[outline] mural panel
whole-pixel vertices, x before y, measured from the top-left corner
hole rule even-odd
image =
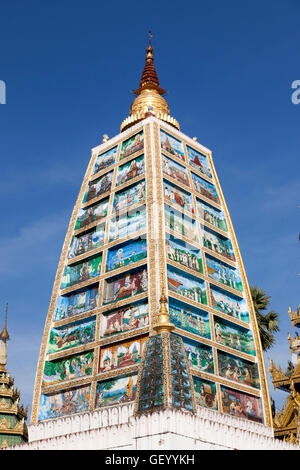
[[[166,240],[166,251],[167,257],[171,260],[197,272],[203,273],[203,267],[201,254],[201,250],[181,240],[176,239],[171,235],[170,238]]]
[[[115,194],[113,204],[112,213],[127,209],[134,204],[145,202],[146,191],[145,186],[145,181],[141,181],[136,184],[116,193]]]
[[[214,317],[214,321],[215,335],[216,341],[224,345],[251,355],[255,356],[256,354],[254,340],[252,332],[249,330],[217,317]]]
[[[94,174],[98,172],[107,168],[115,163],[117,152],[117,147],[119,146],[115,146],[115,147],[97,156],[95,164],[93,171],[93,175]]]
[[[200,279],[191,276],[187,274],[172,267],[168,266],[167,270],[168,288],[170,292],[174,292],[179,295],[186,297],[186,298],[202,304],[207,304],[207,299],[206,295],[205,282]]]
[[[216,410],[218,410],[218,404],[217,397],[216,384],[212,382],[203,379],[193,375],[194,391],[195,398],[197,406],[200,406]]]
[[[168,206],[165,205],[165,228],[172,230],[178,237],[183,236],[188,239],[194,242],[199,242],[199,239],[197,231],[197,226],[195,221],[184,214],[173,210]]]
[[[109,226],[109,242],[116,241],[116,240],[132,236],[136,233],[145,229],[146,229],[147,220],[146,215],[146,207],[142,206],[141,208],[122,214],[112,219],[111,220]]]
[[[107,217],[108,203],[108,198],[98,203],[87,208],[80,209],[78,213],[78,217],[75,224],[75,230],[83,228],[97,221],[100,221]]]
[[[57,321],[80,314],[95,308],[97,307],[98,299],[98,286],[93,286],[78,291],[69,295],[63,296],[59,296],[57,300],[53,321]]]
[[[210,178],[212,178],[212,174],[208,157],[200,152],[195,150],[187,145],[187,152],[189,164],[194,168]]]
[[[100,256],[95,257],[83,262],[81,262],[71,266],[65,266],[63,274],[60,288],[63,289],[71,286],[91,279],[99,276],[100,274],[102,258],[102,254],[98,255]]]
[[[232,244],[230,239],[226,238],[219,234],[201,225],[201,231],[203,243],[204,247],[205,247],[225,257],[231,261],[235,262],[236,258],[234,253]]]
[[[132,179],[137,177],[143,175],[145,171],[144,164],[144,155],[142,155],[137,158],[136,158],[125,164],[119,167],[117,173],[116,186],[118,186],[126,183]]]
[[[134,270],[120,275],[116,277],[105,280],[104,279],[103,301],[103,305],[105,305],[119,301],[143,293],[147,291],[148,284],[147,277],[147,272],[145,268],[141,268],[143,269]]]
[[[208,276],[216,281],[221,283],[234,289],[236,289],[242,292],[243,288],[241,277],[238,268],[233,268],[218,260],[212,258],[206,255],[206,261]]]
[[[143,238],[138,238],[137,240],[131,241],[126,244],[123,244],[113,248],[107,249],[107,255],[106,272],[112,271],[112,270],[127,266],[131,264],[143,260],[147,255],[147,241]]]
[[[50,329],[48,348],[47,354],[55,353],[59,352],[63,350],[78,346],[81,346],[92,342],[95,340],[96,320],[93,316],[90,320],[83,320],[64,326]]]
[[[219,375],[229,380],[246,385],[251,386],[258,389],[260,388],[259,378],[259,374],[257,364],[221,351],[218,351],[217,355],[218,357],[218,365]]]
[[[138,364],[140,363],[144,344],[147,338],[148,337],[143,337],[136,339],[102,347],[100,351],[99,372],[104,372]]]
[[[73,258],[83,254],[100,247],[104,244],[105,230],[105,224],[101,224],[96,227],[92,230],[88,232],[78,236],[73,236],[70,245],[68,252],[68,259]]]
[[[160,129],[161,147],[162,149],[184,161],[185,160],[183,143],[179,140],[167,133]]]
[[[184,184],[188,186],[190,186],[187,172],[186,168],[182,166],[170,159],[162,155],[162,166],[163,172],[165,175],[170,177],[176,180],[180,184]]]
[[[211,339],[210,325],[209,320],[209,314],[205,312],[171,298],[169,298],[169,310],[170,320],[176,327],[181,328],[187,331],[205,338]]]
[[[89,183],[88,188],[85,194],[83,201],[83,203],[87,202],[95,198],[100,196],[105,193],[110,191],[111,190],[113,171],[110,172],[105,174],[97,179],[90,182]]]
[[[110,380],[97,383],[96,391],[95,406],[96,409],[104,406],[115,405],[130,402],[135,400],[137,377],[137,373],[132,375],[123,377],[118,377]]]
[[[123,332],[135,330],[149,325],[149,314],[148,301],[145,302],[141,302],[128,305],[119,309],[114,310],[107,314],[102,314],[100,324],[100,338],[104,338],[118,334]]]
[[[171,184],[172,183],[163,182],[164,194],[164,198],[165,202],[169,203],[178,208],[194,214],[194,211],[192,199],[192,195],[180,189],[176,186]]]
[[[230,293],[226,292],[211,285],[210,287],[211,295],[211,304],[213,308],[223,313],[248,323],[250,322],[250,320],[247,303],[246,303],[245,299],[241,299],[237,297]]]
[[[50,395],[41,395],[39,409],[38,421],[47,419],[58,418],[63,416],[70,415],[75,413],[84,412],[89,410],[90,390],[90,385],[80,387]]]
[[[94,355],[92,351],[86,353],[75,355],[67,358],[61,359],[54,361],[45,361],[45,365],[43,375],[42,386],[52,385],[66,380],[71,380],[77,378],[85,376],[90,376],[92,372],[93,361]]]
[[[199,371],[200,372],[214,373],[213,351],[211,347],[194,341],[187,338],[182,337],[187,357],[190,367]]]
[[[121,146],[120,156],[120,160],[121,160],[128,157],[134,153],[138,151],[141,151],[144,147],[144,136],[143,131],[141,131],[123,142]]]
[[[219,229],[224,231],[227,232],[228,228],[224,212],[220,210],[214,208],[208,204],[204,203],[205,202],[197,200],[196,200],[198,216],[200,217],[207,222],[213,225]]]
[[[256,422],[263,423],[263,414],[262,410],[261,399],[246,393],[240,392],[227,387],[221,386],[221,396],[222,402],[223,412],[239,417],[248,419]]]
[[[195,191],[199,194],[206,197],[219,204],[220,204],[220,200],[215,186],[197,175],[193,173],[191,173],[193,183]]]

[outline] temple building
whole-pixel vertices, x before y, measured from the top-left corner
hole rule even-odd
[[[284,443],[274,439],[271,409],[262,349],[248,283],[237,241],[210,150],[182,132],[176,119],[172,117],[154,65],[153,48],[149,40],[142,76],[128,117],[123,120],[119,134],[111,138],[104,134],[102,143],[92,149],[91,156],[68,227],[55,279],[38,360],[29,433],[28,449],[267,449],[295,448],[291,443]]]
[[[273,411],[273,418],[274,434],[276,438],[299,445],[300,441],[300,417],[299,413],[300,401],[300,338],[297,331],[294,338],[288,333],[289,346],[291,354],[291,361],[289,359],[285,373],[280,366],[276,366],[273,360],[271,360],[269,370],[272,377],[274,388],[285,391],[288,395],[283,406],[281,411]],[[294,312],[290,307],[288,311],[292,327],[300,328],[300,307]]]
[[[7,359],[7,349],[6,344],[9,339],[9,335],[7,329],[7,318],[6,316],[4,328],[0,334],[1,347],[0,348],[0,449],[6,448],[24,443],[28,441],[28,433],[26,423],[28,407],[25,410],[23,404],[19,405],[20,395],[20,391],[16,388],[14,388],[14,379],[9,374],[8,370],[6,369]]]

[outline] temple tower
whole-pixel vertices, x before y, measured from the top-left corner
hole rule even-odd
[[[146,51],[146,60],[139,86],[128,117],[122,122],[119,134],[111,139],[105,136],[102,143],[94,148],[71,218],[59,262],[43,336],[37,370],[31,420],[32,428],[50,420],[107,411],[128,405],[137,419],[165,410],[176,411],[195,417],[200,410],[208,410],[211,416],[237,418],[241,426],[253,424],[271,429],[272,419],[262,350],[248,283],[234,230],[214,165],[211,151],[182,132],[176,119],[172,117],[156,72],[152,45],[150,41]]]
[[[270,361],[269,371],[271,375],[274,388],[285,391],[288,395],[282,408],[281,411],[275,411],[275,401],[273,404],[273,418],[274,434],[276,438],[293,443],[300,444],[300,415],[299,411],[300,407],[300,338],[297,331],[294,338],[288,333],[289,346],[291,354],[291,361],[289,359],[285,373],[280,366],[276,366],[273,360]],[[300,328],[300,306],[294,312],[290,306],[288,311],[292,327]]]
[[[9,335],[7,329],[7,312],[6,310],[5,324],[0,336],[1,345],[0,350],[0,449],[17,445],[27,442],[28,438],[27,426],[25,422],[27,418],[28,406],[25,410],[23,404],[19,406],[20,394],[17,388],[14,388],[14,379],[10,375],[6,368],[7,360],[7,346],[6,344],[9,339]]]

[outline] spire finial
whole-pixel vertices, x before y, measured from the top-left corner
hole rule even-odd
[[[5,366],[7,362],[7,358],[6,343],[9,339],[9,335],[7,329],[7,319],[8,307],[8,303],[6,304],[5,313],[5,322],[4,327],[1,333],[0,334],[0,339],[2,343],[1,345],[0,354],[0,371],[5,372],[7,372]]]
[[[151,40],[153,36],[152,34],[152,30],[149,30],[148,32],[149,44],[151,47]]]
[[[157,316],[157,322],[153,328],[155,330],[156,334],[166,331],[170,332],[171,331],[175,328],[175,325],[171,323],[167,306],[168,302],[168,299],[165,293],[165,290],[163,286],[160,298],[160,307],[159,312]]]

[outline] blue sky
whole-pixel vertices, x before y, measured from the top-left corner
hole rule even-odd
[[[0,236],[0,328],[4,320],[5,302],[9,303],[8,326],[11,339],[8,345],[8,367],[22,393],[21,400],[30,406],[40,345],[59,257],[71,214],[90,156],[90,149],[100,143],[105,132],[111,137],[118,134],[121,121],[127,117],[133,96],[129,91],[137,87],[144,64],[148,29],[152,28],[155,62],[162,87],[170,91],[167,98],[172,114],[181,124],[181,130],[212,150],[216,168],[233,222],[250,284],[257,284],[273,297],[270,308],[280,313],[280,333],[276,335],[276,345],[265,355],[267,368],[271,357],[284,368],[290,357],[287,338],[288,331],[294,334],[287,312],[289,306],[296,308],[299,303],[299,163],[299,135],[300,105],[291,103],[292,82],[300,78],[298,50],[300,2],[296,0],[250,1],[194,1],[110,2],[65,0],[48,2],[15,0],[1,3],[0,54],[0,79],[6,83],[7,103],[0,106],[1,207],[2,225]],[[283,392],[274,392],[271,384],[270,391],[280,409],[285,397]]]

